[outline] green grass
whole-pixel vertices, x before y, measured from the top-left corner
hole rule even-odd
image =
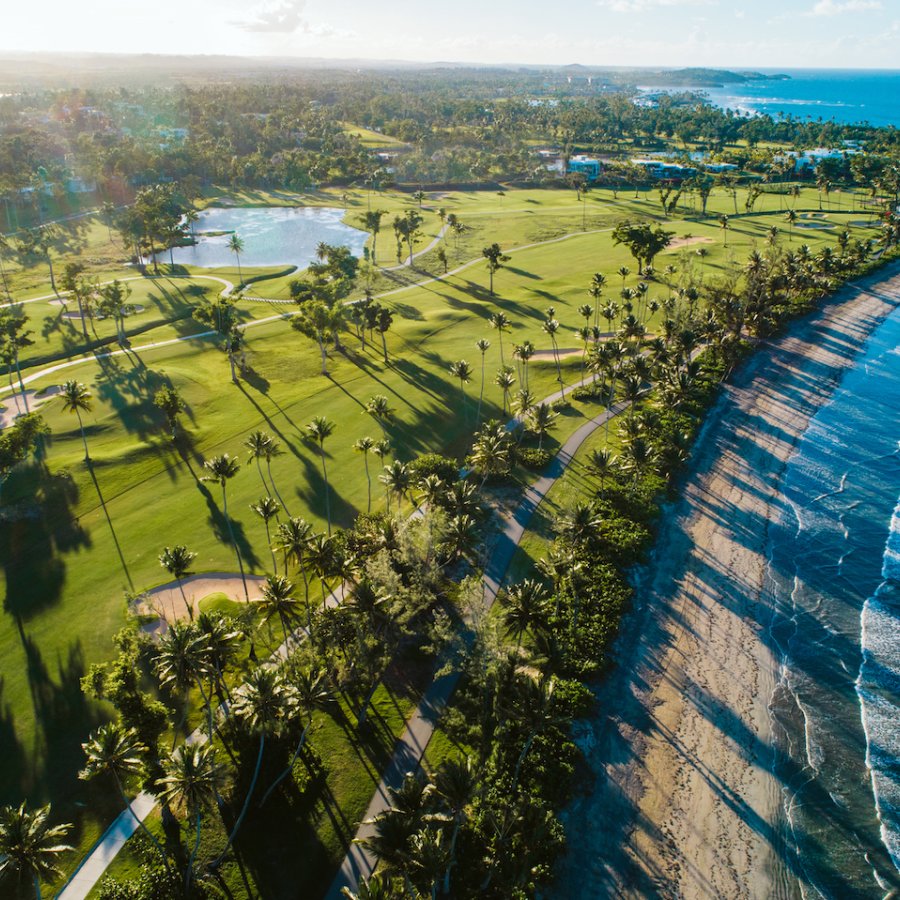
[[[113,806],[74,778],[81,761],[80,741],[107,712],[84,702],[77,681],[91,663],[110,657],[110,637],[125,621],[124,591],[147,589],[165,578],[156,558],[163,544],[184,543],[197,552],[196,571],[234,570],[218,488],[198,481],[203,459],[220,452],[244,455],[240,444],[250,431],[261,427],[276,436],[286,453],[273,461],[272,473],[290,512],[324,529],[323,481],[318,453],[304,440],[304,427],[314,415],[325,415],[338,425],[326,448],[334,521],[347,526],[367,503],[363,459],[350,448],[357,438],[380,430],[361,408],[372,394],[387,394],[396,414],[387,432],[401,460],[429,450],[460,456],[469,445],[480,382],[479,337],[490,338],[483,416],[500,417],[501,396],[492,379],[500,363],[498,335],[487,324],[491,311],[504,309],[514,326],[502,339],[507,362],[513,344],[529,337],[543,351],[551,345],[539,326],[550,304],[563,324],[560,347],[576,348],[577,307],[588,300],[587,287],[594,272],[606,273],[611,297],[619,293],[618,267],[636,268],[626,249],[613,245],[608,229],[516,252],[495,278],[496,298],[487,295],[488,274],[480,258],[459,273],[418,288],[407,282],[437,271],[433,252],[417,263],[418,271],[380,275],[377,287],[400,291],[383,300],[394,306],[395,324],[388,336],[391,361],[385,366],[379,347],[362,349],[354,336],[343,335],[349,356],[332,355],[329,378],[320,376],[317,348],[280,319],[246,329],[248,376],[236,386],[230,383],[226,358],[209,339],[193,339],[153,350],[141,348],[152,341],[179,336],[186,320],[161,322],[133,339],[130,354],[83,362],[64,373],[89,385],[95,405],[84,421],[94,466],[85,466],[76,421],[52,400],[40,408],[52,430],[44,464],[21,467],[3,487],[4,502],[22,512],[0,524],[0,559],[5,571],[4,616],[0,624],[0,712],[2,716],[0,800],[54,801],[59,816],[77,819],[76,844],[85,849],[113,815]],[[477,256],[485,241],[497,240],[507,249],[579,231],[583,211],[572,191],[451,192],[424,205],[455,210],[474,230],[448,252],[462,263]],[[711,279],[721,273],[732,254],[740,260],[772,223],[784,224],[776,209],[733,219],[726,249],[716,221],[674,220],[668,227],[679,235],[710,238],[702,265],[691,247],[664,253],[655,261],[658,273],[670,262]],[[262,523],[248,508],[265,491],[254,467],[245,467],[228,486],[230,512],[248,569],[263,574],[270,564]],[[657,214],[655,203],[595,190],[587,201],[587,228],[610,229],[621,215]],[[176,385],[188,403],[187,440],[173,446],[150,399],[163,379]],[[541,397],[555,390],[555,370],[550,358],[534,359],[529,367],[532,390]],[[475,372],[464,401],[448,367],[456,359],[468,359]],[[31,284],[34,294],[49,293],[43,269],[15,271],[16,283]],[[371,203],[396,211],[416,206],[405,194],[376,194]],[[255,295],[282,296],[292,275],[254,285]],[[282,313],[286,309],[242,301],[248,319]],[[579,404],[552,436],[560,441],[583,420]],[[836,230],[802,235],[813,248],[836,242]],[[366,208],[366,191],[353,191],[348,201],[350,219]],[[565,360],[568,383],[579,380],[578,357]],[[144,297],[160,290],[163,279],[139,283]],[[797,207],[816,211],[815,192],[807,191]],[[38,390],[61,381],[62,372],[36,381]],[[185,312],[193,298],[170,304],[169,312]],[[441,224],[435,212],[427,212],[429,234]],[[377,507],[384,503],[377,479],[372,486]],[[314,202],[336,204],[335,195],[322,193]],[[662,282],[652,285],[651,297],[667,294]],[[730,198],[714,196],[712,207],[730,205]],[[258,193],[238,200],[271,202]],[[833,220],[861,217],[834,211]],[[392,242],[389,226],[378,246]],[[215,272],[236,281],[236,271]],[[105,229],[92,232],[101,244]]]

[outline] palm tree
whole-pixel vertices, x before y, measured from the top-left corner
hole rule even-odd
[[[92,411],[91,393],[85,385],[75,380],[68,380],[62,385],[61,397],[64,411],[76,414],[85,451],[85,461],[89,462],[89,453],[84,430],[84,426],[81,413]]]
[[[212,661],[208,636],[200,632],[195,624],[177,621],[171,624],[160,639],[153,662],[161,686],[172,690],[184,698],[182,722],[187,718],[190,688],[196,683],[208,710],[210,740],[215,734],[212,700],[204,688],[204,681],[211,676]],[[173,737],[173,747],[177,736],[177,732]]]
[[[261,469],[261,460],[266,459],[272,439],[270,435],[266,432],[261,430],[257,430],[250,433],[243,443],[244,447],[248,449],[248,460],[255,460],[259,476],[262,482],[265,491],[268,493],[269,489]]]
[[[195,835],[194,845],[186,866],[184,883],[186,896],[190,896],[190,889],[196,857],[200,847],[203,813],[219,801],[219,789],[223,780],[223,773],[215,757],[215,752],[211,745],[183,744],[174,751],[169,759],[163,762],[163,775],[156,784],[160,800],[174,807],[180,807],[194,823]]]
[[[299,618],[300,600],[295,596],[293,583],[284,576],[276,575],[271,575],[267,577],[260,596],[255,602],[263,612],[264,623],[276,615],[282,626],[285,644],[287,645],[290,633],[289,624],[296,622]]]
[[[82,746],[86,756],[86,765],[79,773],[80,780],[88,781],[100,776],[109,776],[114,783],[119,799],[160,855],[167,871],[171,874],[171,868],[164,849],[140,817],[135,813],[124,792],[124,782],[130,778],[142,778],[145,771],[143,759],[149,751],[140,742],[134,729],[125,729],[120,723],[109,723],[100,726]]]
[[[435,772],[434,783],[438,794],[450,812],[453,825],[448,851],[450,859],[444,875],[443,893],[449,896],[451,871],[456,860],[455,850],[459,832],[467,817],[466,810],[472,798],[477,782],[477,776],[471,757],[450,758],[443,761]]]
[[[379,475],[379,480],[385,485],[388,513],[390,513],[390,499],[392,495],[396,495],[398,499],[398,513],[403,499],[409,493],[411,486],[411,475],[408,465],[394,459],[390,466],[385,466],[383,474]]]
[[[554,523],[554,527],[560,535],[576,544],[583,543],[596,534],[597,530],[602,523],[602,517],[589,502],[577,501],[574,506],[561,512]]]
[[[411,839],[408,865],[414,878],[418,878],[425,887],[431,899],[436,900],[438,888],[441,879],[446,873],[451,861],[451,856],[446,843],[444,832],[431,825],[413,835]]]
[[[322,596],[323,612],[327,605],[327,597],[325,591],[327,578],[333,573],[335,558],[335,546],[333,538],[323,533],[317,533],[310,538],[307,548],[307,554],[308,564],[312,573],[319,579]]]
[[[265,446],[264,456],[266,461],[268,478],[274,492],[282,507],[289,516],[290,514],[289,510],[277,487],[274,477],[271,471],[271,463],[273,459],[283,454],[279,442],[270,437]]]
[[[363,454],[367,484],[367,512],[371,512],[371,478],[368,463],[368,458],[369,452],[373,449],[375,442],[373,438],[366,436],[354,442],[353,447],[354,450]]]
[[[476,347],[481,353],[481,385],[476,420],[476,426],[480,419],[480,412],[482,406],[485,382],[485,355],[490,346],[490,342],[486,339],[479,339],[476,343]]]
[[[189,574],[192,561],[196,558],[197,554],[189,550],[183,545],[176,545],[170,548],[166,546],[158,558],[160,563],[177,582],[183,601],[191,619],[193,619],[193,606],[187,600],[183,586],[183,579]]]
[[[459,379],[461,392],[462,410],[465,417],[465,391],[464,386],[471,380],[472,369],[470,364],[464,360],[460,360],[450,364],[449,370],[452,375]]]
[[[507,629],[517,641],[516,652],[520,651],[523,634],[546,620],[548,596],[546,588],[537,580],[526,579],[502,592],[498,597],[503,613],[503,622]]]
[[[729,221],[729,217],[723,214],[719,217],[718,221],[723,233],[723,246],[727,247],[727,236],[728,230],[730,226]]]
[[[397,889],[393,878],[375,872],[370,877],[361,879],[355,892],[346,886],[342,888],[341,895],[348,900],[396,900],[397,894]]]
[[[561,373],[561,367],[557,339],[557,335],[561,324],[554,318],[550,317],[542,325],[542,329],[550,336],[552,345],[554,359],[556,364],[558,378],[557,379],[561,389],[562,395],[562,399],[565,399],[564,384]]]
[[[784,216],[789,225],[789,240],[792,241],[792,237],[793,229],[798,219],[798,216],[794,209],[790,209]]]
[[[20,880],[24,876],[32,879],[36,898],[41,899],[40,881],[59,878],[63,873],[56,861],[61,854],[72,851],[72,847],[62,842],[73,826],[69,824],[49,825],[50,805],[30,812],[23,803],[18,807],[6,806],[0,812],[0,876],[13,872]]]
[[[305,563],[305,557],[310,545],[312,526],[302,518],[294,517],[279,525],[276,536],[275,549],[283,553],[285,558],[285,570],[289,562],[293,561],[302,575],[305,587],[305,597],[308,607],[308,592],[309,586]]]
[[[258,736],[259,746],[255,767],[243,806],[229,834],[225,847],[212,866],[218,866],[224,858],[244,821],[260,774],[267,737],[278,732],[286,720],[285,712],[291,708],[291,693],[285,683],[282,673],[277,668],[261,666],[251,671],[244,682],[235,692],[233,713],[247,731]]]
[[[543,438],[550,429],[554,426],[557,415],[545,401],[538,405],[531,407],[527,412],[526,416],[528,428],[539,437],[539,449],[542,449],[542,444]]]
[[[228,242],[228,248],[235,254],[239,273],[239,280],[241,284],[243,284],[243,280],[240,261],[240,254],[244,249],[244,244],[241,238],[235,233],[233,233]]]
[[[294,712],[305,715],[306,719],[293,754],[287,765],[270,786],[258,804],[262,807],[270,795],[277,787],[293,770],[294,765],[307,739],[309,731],[313,723],[313,714],[316,709],[320,709],[332,702],[333,696],[328,686],[325,676],[318,670],[293,666],[290,675],[290,685],[293,690]]]
[[[227,452],[204,461],[203,467],[209,474],[200,480],[218,483],[222,489],[223,507],[223,513],[237,558],[244,591],[245,599],[249,601],[249,597],[241,554],[235,536],[231,520],[228,514],[226,485],[229,480],[236,475],[240,468],[240,463],[237,458],[231,457]]]
[[[621,275],[622,281],[622,288],[624,291],[625,283],[626,279],[630,273],[629,267],[623,265],[618,269],[617,274]]]
[[[504,367],[497,372],[494,383],[501,388],[503,400],[503,411],[504,417],[507,413],[509,394],[516,380],[512,369],[508,367]]]
[[[602,495],[606,479],[615,472],[616,466],[616,459],[610,451],[604,448],[594,449],[590,454],[586,466],[590,472],[598,477],[600,481]]]
[[[511,330],[511,322],[503,311],[498,311],[491,314],[489,321],[491,327],[498,332],[499,345],[501,361],[501,365],[505,365],[502,336],[504,332]]]
[[[330,536],[331,530],[330,497],[325,454],[324,449],[324,442],[334,432],[335,424],[323,417],[317,415],[306,427],[307,434],[318,445],[325,484],[326,513],[328,533]]]
[[[277,560],[271,540],[269,523],[272,519],[277,517],[281,507],[277,500],[267,496],[262,498],[255,504],[251,504],[250,507],[264,522],[266,532],[267,544],[272,555],[274,572],[277,574]]]
[[[386,423],[392,419],[394,411],[390,406],[388,398],[383,395],[374,395],[365,404],[364,411],[373,417],[382,429],[383,436],[387,438],[386,429]]]

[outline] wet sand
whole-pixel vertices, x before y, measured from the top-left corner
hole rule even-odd
[[[599,715],[577,734],[595,779],[564,814],[569,849],[550,895],[558,898],[629,897],[779,898],[800,896],[782,838],[781,785],[772,773],[773,743],[768,705],[779,671],[766,631],[771,615],[765,588],[768,526],[782,516],[780,485],[785,463],[818,407],[828,400],[843,371],[852,364],[871,332],[900,301],[900,267],[896,264],[843,289],[821,310],[756,351],[725,390],[701,432],[679,502],[664,512],[657,546],[637,588],[633,610],[615,647],[615,666],[599,690]]]

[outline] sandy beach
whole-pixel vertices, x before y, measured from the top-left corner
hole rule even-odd
[[[785,463],[812,416],[830,396],[843,371],[851,365],[871,332],[900,302],[900,267],[895,265],[843,289],[818,312],[757,351],[727,387],[701,433],[680,501],[664,512],[659,540],[615,649],[615,667],[600,689],[598,717],[578,733],[595,780],[570,805],[565,817],[569,848],[551,895],[561,898],[597,897],[784,898],[800,895],[780,838],[781,786],[771,771],[773,748],[768,705],[777,679],[777,663],[765,631],[771,615],[766,595],[768,525],[781,517],[780,483]]]

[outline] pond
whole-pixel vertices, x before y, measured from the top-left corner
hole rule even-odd
[[[258,208],[210,208],[200,213],[194,228],[197,244],[173,249],[173,257],[176,264],[205,268],[234,267],[236,260],[228,245],[232,233],[236,233],[245,245],[239,259],[243,267],[295,265],[302,270],[315,260],[315,248],[320,242],[348,246],[353,255],[361,258],[368,233],[343,224],[344,209],[309,207],[262,207]],[[167,251],[159,257],[164,260],[168,255]]]

